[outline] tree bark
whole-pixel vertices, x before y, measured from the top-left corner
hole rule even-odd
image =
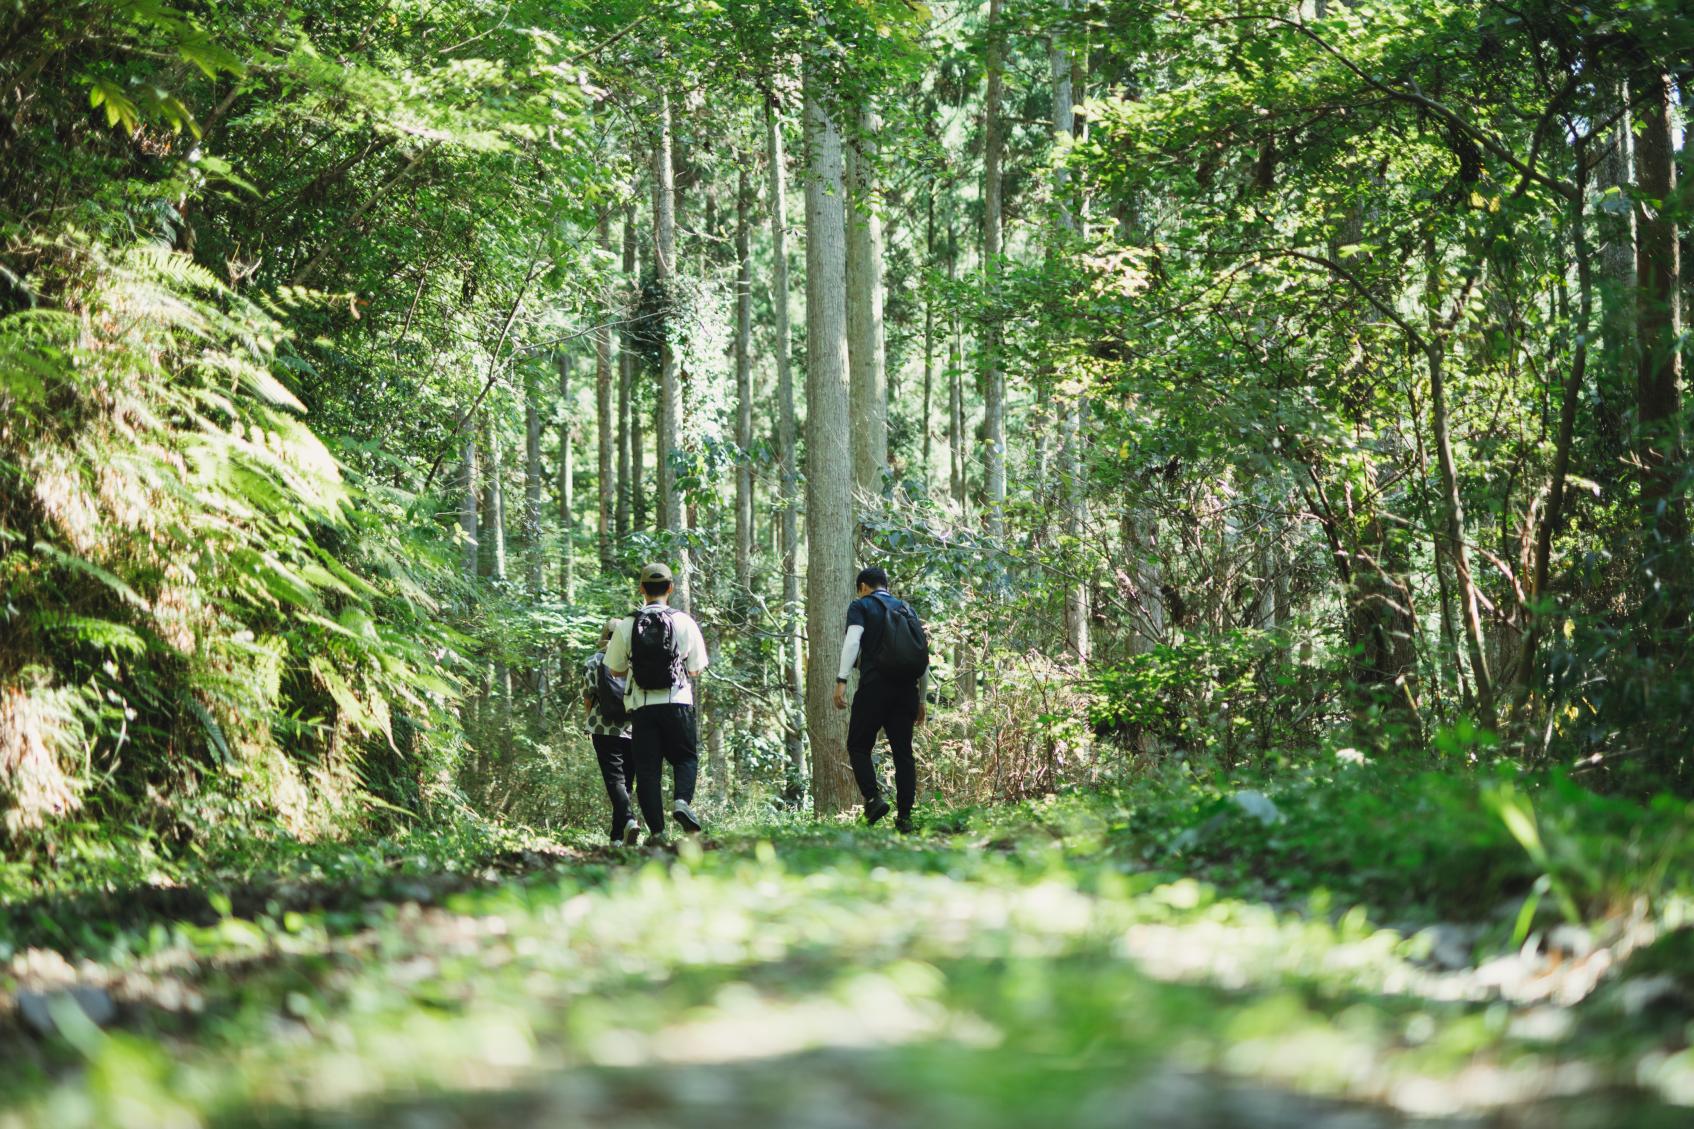
[[[1635,212],[1629,202],[1633,168],[1633,145],[1628,82],[1621,79],[1607,85],[1608,108],[1619,114],[1617,122],[1604,136],[1595,178],[1602,198],[1598,210],[1601,355],[1596,373],[1599,432],[1607,448],[1594,467],[1596,474],[1612,478],[1612,468],[1623,468],[1628,447],[1628,423],[1635,395],[1634,335],[1636,279]]]
[[[479,570],[479,528],[476,481],[477,447],[474,424],[468,419],[462,429],[462,462],[458,485],[460,500],[459,523],[462,536],[461,551],[461,568],[466,577],[475,577]]]
[[[963,377],[961,330],[957,310],[952,312],[948,344],[950,483],[952,498],[962,518],[966,511],[968,496],[968,470],[964,416]],[[950,219],[949,223],[947,275],[949,284],[956,282],[957,262],[957,237]]]
[[[790,770],[788,797],[793,804],[801,801],[806,779],[804,734],[802,726],[803,663],[798,555],[798,480],[796,456],[797,427],[791,363],[790,292],[786,237],[786,162],[781,124],[772,103],[767,99],[766,114],[769,203],[773,269],[772,290],[778,406],[778,454],[780,466],[780,525],[782,560],[782,623],[786,641],[784,670],[787,701],[784,735]]]
[[[541,440],[542,431],[540,394],[532,367],[524,366],[525,416],[525,491],[523,519],[523,537],[526,591],[531,598],[538,598],[542,592],[544,568],[542,536],[542,473]]]
[[[929,288],[925,285],[924,308],[922,394],[921,422],[922,434],[922,478],[927,496],[932,473],[932,391],[934,364],[934,300]],[[935,249],[935,191],[932,183],[927,197],[925,238],[924,273],[933,267]]]
[[[875,194],[875,133],[880,126],[876,113],[866,107],[859,113],[858,134],[846,144],[844,169],[847,189],[846,296],[850,370],[850,401],[853,485],[856,491],[871,496],[879,495],[887,461],[887,402],[883,300],[882,227]]]
[[[574,407],[570,385],[571,360],[568,353],[560,352],[556,356],[560,410],[559,430],[558,501],[560,509],[561,547],[561,590],[567,603],[574,600],[574,547],[575,529],[574,506],[574,446],[575,432]]]
[[[483,575],[498,580],[505,580],[507,572],[501,451],[497,434],[489,414],[484,413],[482,449],[486,452],[483,488],[482,540],[486,550],[482,561]]]
[[[614,388],[611,321],[616,304],[613,286],[609,279],[601,301],[600,326],[595,334],[596,354],[596,424],[598,519],[598,555],[601,569],[608,571],[613,567],[614,512],[615,509]],[[608,259],[611,252],[611,218],[608,212],[601,216],[598,226],[598,244]]]
[[[846,714],[833,706],[838,641],[844,629],[843,608],[851,595],[853,518],[849,450],[849,385],[845,290],[845,227],[842,147],[840,135],[818,91],[818,79],[809,66],[805,78],[807,273],[807,572],[807,721],[811,740],[815,810],[824,815],[845,809],[858,799],[845,748]]]
[[[984,438],[987,531],[996,541],[1003,536],[1006,495],[1005,382],[1000,351],[999,312],[1003,213],[1002,189],[1003,125],[1000,106],[1004,64],[1001,0],[990,0],[986,57],[984,218],[983,237],[985,284],[985,300],[989,308],[984,323],[982,349],[985,375]]]
[[[735,560],[738,597],[751,591],[753,526],[752,407],[751,345],[752,291],[749,215],[753,203],[746,162],[741,161],[738,174],[735,247],[737,258],[735,360],[737,401],[735,435],[739,452],[736,469]]]
[[[1637,202],[1637,334],[1639,357],[1637,396],[1637,455],[1641,474],[1640,497],[1644,527],[1665,543],[1680,541],[1687,530],[1681,502],[1672,496],[1677,477],[1681,472],[1680,252],[1675,214],[1676,172],[1673,144],[1671,80],[1662,73],[1639,74],[1636,85],[1641,92],[1639,131],[1636,138]]]
[[[631,504],[635,488],[632,478],[631,441],[631,400],[634,390],[636,357],[635,346],[636,327],[633,323],[633,310],[640,285],[637,263],[638,247],[636,229],[635,208],[633,204],[626,206],[624,218],[622,272],[629,297],[622,309],[623,324],[620,336],[617,437],[618,487],[616,502],[616,531],[620,543],[630,532]]]
[[[688,556],[682,542],[686,532],[682,498],[677,486],[673,459],[679,448],[682,412],[682,395],[678,359],[670,323],[676,285],[676,198],[672,151],[671,113],[668,95],[659,95],[657,134],[653,157],[655,274],[664,310],[660,354],[660,374],[656,450],[660,528],[674,540],[675,607],[689,609],[689,573]]]
[[[1087,570],[1078,551],[1086,524],[1086,485],[1082,452],[1087,405],[1086,392],[1080,387],[1073,391],[1062,387],[1055,390],[1055,401],[1060,414],[1067,556],[1079,577],[1068,584],[1065,591],[1064,624],[1067,652],[1076,661],[1085,665],[1090,658],[1089,611],[1089,588],[1084,578]],[[1075,134],[1078,119],[1075,113],[1075,63],[1069,53],[1054,42],[1050,51],[1053,105],[1053,126],[1055,139],[1071,139]],[[1054,189],[1059,208],[1060,230],[1072,240],[1080,234],[1081,216],[1065,197],[1068,190],[1068,171],[1061,162],[1056,168]]]

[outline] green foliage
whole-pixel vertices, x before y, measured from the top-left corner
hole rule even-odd
[[[451,686],[431,670],[443,637],[431,625],[434,601],[416,602],[429,562],[407,551],[394,529],[362,516],[333,456],[300,420],[300,401],[272,371],[288,333],[270,310],[231,291],[181,254],[144,246],[110,258],[96,245],[73,250],[66,266],[92,279],[79,294],[81,321],[23,314],[0,321],[0,351],[39,378],[14,396],[0,466],[9,557],[5,688],[14,720],[6,736],[5,763],[32,755],[30,745],[56,747],[66,795],[49,806],[13,790],[6,814],[12,831],[39,826],[55,809],[62,813],[92,777],[118,781],[129,796],[201,782],[261,810],[309,821],[299,790],[304,773],[343,774],[356,736],[391,741],[394,711],[426,721],[444,705]],[[76,716],[56,718],[29,703],[52,700],[56,687],[75,687]],[[372,558],[397,566],[384,576]]]
[[[1299,745],[1312,731],[1314,682],[1324,672],[1304,670],[1290,661],[1286,638],[1270,631],[1241,629],[1219,636],[1185,638],[1173,645],[1161,644],[1110,667],[1092,671],[1089,719],[1097,731],[1115,731],[1132,744],[1150,741],[1163,748],[1195,754],[1217,755],[1229,762]]]

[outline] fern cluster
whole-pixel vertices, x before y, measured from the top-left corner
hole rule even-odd
[[[233,291],[184,254],[146,243],[117,253],[88,240],[60,255],[68,265],[65,308],[28,310],[0,320],[0,564],[6,644],[0,651],[0,811],[14,836],[76,808],[98,783],[105,797],[138,801],[210,790],[239,798],[244,809],[300,826],[333,809],[307,801],[356,791],[358,757],[369,742],[392,745],[397,712],[426,728],[452,690],[440,671],[454,648],[434,622],[427,553],[407,541],[399,499],[368,498],[345,480],[337,460],[306,424],[302,404],[275,372],[290,339],[277,310]]]

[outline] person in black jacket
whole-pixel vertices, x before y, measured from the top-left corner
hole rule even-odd
[[[853,697],[847,745],[854,776],[865,802],[864,817],[872,825],[888,814],[890,804],[882,797],[871,757],[879,732],[886,733],[895,773],[898,830],[909,833],[916,788],[913,732],[926,719],[927,674],[905,678],[892,677],[878,668],[878,657],[888,617],[901,604],[888,591],[888,574],[881,567],[863,568],[856,578],[857,598],[850,604],[834,695],[835,708],[846,709],[846,685],[855,666],[860,670],[859,685]]]

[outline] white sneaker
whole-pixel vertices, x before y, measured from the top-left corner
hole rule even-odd
[[[681,799],[675,799],[673,807],[673,818],[686,830],[690,832],[700,832],[702,825],[689,803]]]
[[[640,824],[632,817],[627,821],[623,830],[621,842],[625,847],[633,847],[637,845],[640,833]]]

